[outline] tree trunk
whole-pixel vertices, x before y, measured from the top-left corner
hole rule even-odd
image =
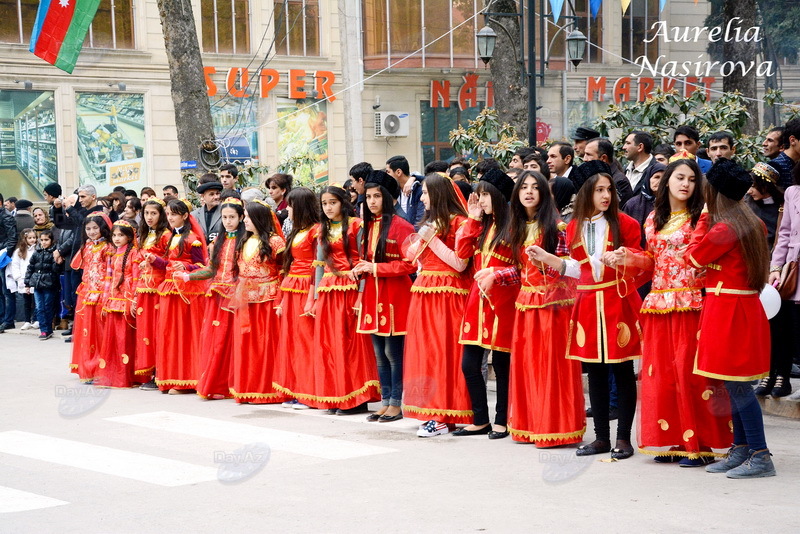
[[[738,16],[740,20],[733,23],[732,30],[736,28],[736,22],[738,22],[742,36],[751,27],[757,26],[757,13],[756,0],[726,0],[723,11],[723,25],[727,26],[728,22]],[[739,91],[743,96],[753,99],[757,99],[756,70],[751,68],[747,75],[743,75],[741,69],[734,69],[733,73],[723,78],[723,91],[728,92]],[[740,61],[747,65],[757,60],[757,52],[758,42],[729,39],[723,45],[724,60],[736,63]],[[759,121],[757,100],[748,100],[747,107],[752,119],[743,127],[743,133],[755,135],[759,132]]]
[[[489,64],[493,81],[495,105],[500,121],[509,123],[515,128],[518,136],[525,141],[528,132],[527,115],[528,92],[526,82],[522,81],[520,47],[520,18],[513,16],[490,16],[489,24],[497,34],[497,39],[493,57]],[[518,13],[518,2],[514,0],[484,0],[484,5],[491,4],[490,12],[514,14]]]
[[[205,141],[213,144],[206,148],[213,148],[214,133],[209,101],[206,90],[202,59],[190,0],[157,0],[168,60],[171,80],[171,92],[174,108],[180,157],[181,161],[199,160],[200,149]],[[205,159],[206,163],[218,164],[218,157],[212,156]]]

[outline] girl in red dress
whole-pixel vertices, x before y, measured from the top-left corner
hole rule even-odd
[[[279,303],[275,308],[280,320],[280,329],[278,353],[281,357],[282,367],[276,370],[275,388],[289,395],[298,390],[298,383],[313,384],[314,370],[311,361],[313,345],[314,317],[304,312],[313,302],[314,295],[313,280],[313,263],[317,248],[316,242],[320,209],[318,197],[307,187],[299,187],[291,190],[287,196],[287,209],[292,225],[292,230],[286,240],[287,244],[284,259],[283,269],[286,274],[280,285]],[[283,403],[284,408],[307,409],[307,405],[300,402],[294,397]]]
[[[514,302],[519,290],[518,284],[497,287],[487,292],[477,280],[472,282],[460,330],[459,341],[463,346],[461,367],[470,397],[474,416],[472,424],[454,431],[454,436],[487,435],[491,440],[509,436],[507,427],[509,372],[513,330]],[[457,234],[456,251],[459,257],[472,258],[476,271],[475,279],[482,279],[497,270],[513,265],[513,253],[508,243],[502,236],[509,218],[508,204],[515,182],[499,169],[493,169],[483,174],[474,193],[469,196],[468,203],[469,219]],[[495,372],[497,392],[494,425],[490,424],[487,396],[487,385],[482,373],[484,350],[492,350],[492,366]]]
[[[116,249],[110,260],[110,283],[106,285],[102,307],[103,323],[98,374],[94,384],[101,387],[122,388],[131,388],[135,381],[135,365],[134,358],[136,341],[135,336],[135,322],[132,305],[134,299],[135,283],[134,268],[137,264],[138,254],[135,231],[132,225],[124,220],[118,220],[112,227],[112,242]]]
[[[403,389],[403,355],[412,282],[410,276],[415,270],[414,266],[402,256],[401,246],[414,231],[413,226],[395,213],[394,202],[401,192],[397,181],[384,171],[377,170],[370,173],[365,184],[365,231],[362,239],[361,248],[363,257],[353,269],[353,274],[365,277],[362,306],[359,311],[358,332],[371,335],[381,387],[381,407],[367,417],[367,421],[388,422],[396,421],[403,418],[401,407]]]
[[[706,176],[710,185],[705,192],[709,215],[700,219],[684,257],[696,268],[707,267],[705,286],[706,298],[700,320],[697,351],[694,363],[694,373],[705,377],[723,380],[729,394],[733,423],[733,444],[723,461],[706,466],[707,472],[724,473],[730,478],[755,478],[776,475],[765,437],[762,413],[750,382],[768,375],[770,367],[770,332],[767,318],[758,296],[767,281],[770,260],[764,225],[741,200],[753,182],[746,171],[726,158],[718,158]]]
[[[437,173],[431,173],[424,180],[421,199],[427,211],[420,228],[404,255],[415,263],[419,262],[420,270],[412,287],[404,359],[404,388],[403,415],[424,421],[416,433],[420,437],[429,437],[448,433],[458,423],[469,424],[474,416],[461,367],[461,347],[458,342],[460,326],[471,281],[464,273],[469,263],[469,258],[460,258],[455,251],[456,232],[466,223],[467,217],[465,207],[451,180]]]
[[[564,260],[539,249],[532,250],[533,259],[544,262],[564,275],[578,279],[575,305],[573,309],[567,347],[567,358],[585,362],[589,380],[589,393],[595,428],[595,442],[578,448],[577,455],[582,456],[610,452],[613,459],[626,459],[634,454],[630,436],[636,405],[636,380],[632,360],[641,357],[641,337],[638,319],[641,300],[637,292],[637,283],[630,270],[610,268],[600,261],[605,253],[616,251],[621,245],[638,252],[641,240],[640,224],[632,218],[619,211],[619,201],[607,164],[594,159],[575,169],[577,179],[584,182],[576,197],[574,215],[567,227],[567,243],[571,250],[569,259]],[[618,390],[618,420],[616,446],[610,448],[608,372],[614,373]]]
[[[316,298],[310,311],[315,316],[314,345],[311,364],[314,370],[315,380],[313,388],[300,383],[294,397],[312,407],[328,409],[329,413],[339,415],[366,412],[366,403],[381,399],[374,351],[367,336],[357,332],[358,318],[356,314],[360,294],[359,285],[352,275],[352,268],[358,260],[361,234],[361,220],[353,216],[348,193],[339,187],[331,186],[324,189],[320,197],[322,214],[318,240]]]
[[[102,332],[101,303],[103,290],[108,278],[109,259],[114,249],[111,243],[111,222],[103,212],[91,212],[85,217],[81,238],[83,242],[80,252],[73,257],[71,264],[73,270],[83,270],[82,281],[77,290],[73,344],[71,370],[79,376],[82,381],[91,383],[97,375],[99,350]]]
[[[579,361],[565,358],[575,289],[574,278],[567,277],[530,257],[541,250],[562,259],[568,258],[565,224],[561,222],[547,179],[538,172],[525,171],[518,178],[510,203],[511,219],[502,236],[510,244],[515,268],[497,271],[486,278],[488,288],[493,281],[503,284],[521,281],[521,287],[516,299],[512,354],[509,417],[509,430],[514,441],[535,443],[537,447],[545,448],[580,442],[585,432],[586,424],[581,368]]]
[[[246,203],[244,222],[246,233],[237,250],[238,281],[230,304],[234,311],[230,392],[239,404],[265,404],[282,402],[285,398],[284,394],[276,390],[273,384],[275,369],[281,367],[277,350],[278,346],[279,319],[274,308],[278,299],[281,268],[285,244],[275,213],[262,200]]]
[[[158,257],[152,252],[144,252],[145,260],[155,269],[164,271],[164,281],[158,286],[159,306],[157,329],[161,334],[156,337],[156,384],[163,393],[177,394],[194,392],[199,375],[198,358],[200,347],[200,329],[204,312],[204,299],[198,298],[205,294],[206,283],[202,281],[184,282],[174,277],[175,272],[198,270],[208,262],[208,255],[202,232],[191,213],[188,201],[173,199],[166,205],[166,215],[173,233],[164,256]]]
[[[155,350],[159,301],[158,288],[164,279],[165,271],[160,269],[154,269],[149,262],[144,261],[144,254],[149,253],[156,257],[165,256],[171,237],[171,232],[166,216],[164,200],[153,197],[143,205],[143,214],[138,237],[140,254],[137,260],[139,266],[135,292],[136,338],[135,374],[137,382],[142,382],[141,390],[158,390],[154,380],[155,372]]]
[[[229,381],[232,346],[232,335],[233,313],[229,302],[236,284],[236,250],[243,240],[245,234],[244,221],[244,208],[241,200],[234,197],[228,197],[220,204],[221,220],[224,232],[218,234],[211,246],[209,265],[191,272],[178,272],[174,275],[183,281],[211,279],[200,335],[203,347],[200,353],[199,365],[200,377],[197,386],[197,394],[204,399],[219,399],[231,397]]]
[[[703,300],[701,291],[705,274],[683,262],[683,257],[694,229],[699,221],[704,203],[702,174],[694,160],[677,160],[667,167],[658,185],[654,210],[645,221],[646,253],[629,253],[624,247],[616,252],[617,264],[641,269],[652,274],[652,289],[645,299],[641,310],[644,333],[640,396],[639,442],[641,452],[655,456],[657,462],[677,462],[684,467],[702,466],[713,461],[712,448],[727,448],[730,437],[730,414],[726,392],[720,381],[693,374],[698,328]],[[667,451],[656,451],[660,447],[672,447]]]

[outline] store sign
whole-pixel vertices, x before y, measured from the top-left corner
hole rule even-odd
[[[258,95],[262,98],[267,98],[281,81],[288,84],[288,97],[292,99],[299,99],[312,98],[311,90],[316,92],[316,99],[325,99],[332,102],[336,99],[332,87],[336,80],[333,71],[314,71],[310,74],[313,78],[313,83],[307,83],[307,70],[297,69],[290,69],[283,77],[276,69],[264,68],[252,74],[258,78],[257,83],[251,89],[251,71],[247,68],[229,68],[225,80],[224,89],[230,96],[240,98]],[[208,97],[216,96],[220,89],[211,77],[218,72],[216,67],[204,67],[204,73]]]
[[[710,98],[710,91],[712,84],[716,81],[716,77],[688,77],[681,79],[666,77],[659,79],[651,77],[620,77],[612,82],[604,76],[599,77],[587,77],[586,101],[605,101],[608,88],[611,87],[611,96],[615,104],[636,100],[641,102],[652,96],[657,87],[666,92],[681,88],[683,96],[688,97],[698,89],[704,89],[707,98]]]
[[[461,78],[465,81],[458,89],[457,94],[457,98],[459,109],[462,110],[473,107],[478,107],[479,95],[478,74],[466,74]],[[432,80],[430,86],[430,104],[431,108],[442,107],[446,108],[450,107],[451,98],[450,94],[451,90],[451,82],[448,80]],[[485,99],[482,100],[488,108],[494,107],[494,100],[493,85],[491,81],[486,81],[484,88],[484,93]]]

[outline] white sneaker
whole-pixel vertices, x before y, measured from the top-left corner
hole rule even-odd
[[[788,400],[795,401],[800,401],[800,389],[799,389],[793,393],[785,398]]]
[[[302,410],[309,409],[309,406],[306,405],[299,402],[300,401],[295,400],[295,402],[293,406],[293,409],[298,410]]]
[[[31,328],[35,329],[39,329],[40,327],[39,323],[40,322],[36,321],[31,324]]]
[[[449,428],[447,424],[431,420],[421,425],[417,432],[417,437],[431,437],[439,435],[443,435],[449,433]]]
[[[299,402],[295,399],[291,399],[282,403],[281,406],[284,408],[293,408]]]
[[[26,322],[22,325],[21,330],[28,330],[34,327],[32,325],[30,322]]]

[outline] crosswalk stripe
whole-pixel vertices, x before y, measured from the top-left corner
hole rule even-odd
[[[283,451],[330,460],[339,460],[395,452],[395,449],[293,432],[279,430],[203,417],[161,411],[109,418],[105,420],[198,437],[242,444],[265,443],[273,450]]]
[[[0,486],[0,513],[9,513],[27,511],[64,505],[69,503],[65,501],[11,488]]]
[[[19,431],[0,432],[0,452],[73,467],[169,487],[198,483],[217,479],[217,469],[159,457],[86,443]]]

